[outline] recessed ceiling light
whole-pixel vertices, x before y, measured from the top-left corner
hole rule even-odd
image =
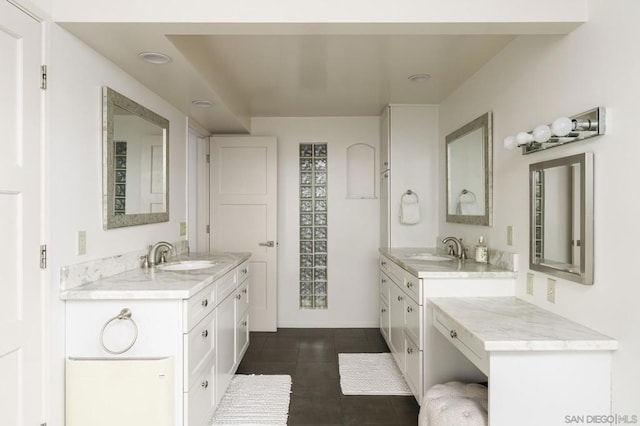
[[[192,103],[194,106],[202,108],[208,108],[213,106],[213,102],[206,100],[193,100]]]
[[[157,52],[142,52],[138,54],[141,59],[149,63],[156,64],[166,64],[172,62],[172,58],[165,54]]]
[[[412,82],[421,82],[429,80],[431,77],[431,75],[427,74],[416,74],[408,77],[408,80]]]

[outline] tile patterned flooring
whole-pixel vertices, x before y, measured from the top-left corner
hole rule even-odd
[[[413,396],[343,396],[340,387],[338,363],[338,353],[367,353],[390,352],[378,328],[338,329],[297,329],[290,328],[271,333],[251,332],[250,345],[245,356],[238,369],[237,374],[289,374],[292,378],[292,389],[288,425],[314,425],[319,426],[360,425],[416,426],[419,407]]]

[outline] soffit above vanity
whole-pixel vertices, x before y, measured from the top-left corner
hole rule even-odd
[[[89,9],[72,0],[55,0],[56,22],[213,133],[247,133],[250,129],[250,118],[256,116],[378,116],[384,105],[408,103],[439,104],[517,36],[523,34],[561,36],[570,32],[586,21],[586,1],[571,0],[560,6],[550,1],[514,3],[498,0],[454,8],[450,5],[403,0],[407,8],[394,7],[391,13],[389,4],[343,5],[332,12],[325,6],[314,12],[314,7],[290,5],[288,9],[279,9],[273,4],[242,9],[219,3],[213,11],[207,6],[199,13],[183,5],[172,15],[175,4],[144,5],[145,0],[134,10],[127,1]],[[162,52],[172,57],[172,63],[158,66],[142,62],[137,55],[144,51]],[[421,83],[413,83],[406,78],[417,73],[430,73],[431,79]],[[210,108],[197,108],[191,103],[195,99],[210,100],[214,105]],[[278,9],[278,18],[271,16]]]

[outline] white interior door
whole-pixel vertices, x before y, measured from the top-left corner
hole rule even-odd
[[[42,227],[41,178],[41,132],[42,128],[40,74],[42,60],[41,23],[5,1],[0,1],[0,232],[0,425],[32,426],[41,424],[43,415],[43,275],[39,267],[39,249]]]
[[[249,290],[250,304],[249,324],[252,331],[276,331],[277,323],[277,140],[273,137],[229,136],[227,137],[211,137],[210,206],[210,247],[212,251],[242,251],[251,253]]]

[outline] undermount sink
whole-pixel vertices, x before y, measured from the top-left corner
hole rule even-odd
[[[429,261],[450,261],[456,258],[451,256],[431,254],[427,253],[421,253],[417,254],[412,254],[405,257],[410,260]]]
[[[168,271],[186,271],[204,269],[212,267],[216,265],[216,261],[206,260],[188,260],[186,261],[179,261],[167,263],[160,264],[155,267],[158,269]]]

